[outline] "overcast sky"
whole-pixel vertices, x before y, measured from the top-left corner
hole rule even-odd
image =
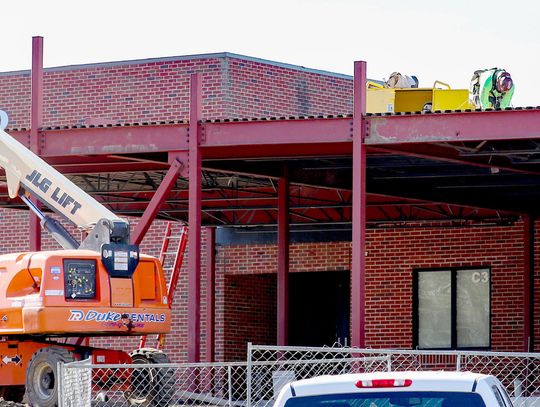
[[[368,76],[374,79],[386,78],[394,71],[418,76],[421,86],[431,86],[436,79],[447,82],[454,88],[467,88],[473,72],[478,69],[496,67],[505,68],[511,73],[516,84],[513,106],[540,106],[540,2],[532,0],[503,1],[499,0],[356,0],[194,0],[190,1],[156,0],[78,0],[2,0],[0,8],[0,51],[0,72],[31,68],[31,36],[38,35],[45,37],[44,54],[45,67],[227,51],[240,54],[351,75],[354,60],[367,60]]]

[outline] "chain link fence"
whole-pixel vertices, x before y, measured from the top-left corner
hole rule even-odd
[[[352,366],[367,366],[371,372],[386,364],[387,357],[359,357],[327,354],[325,358],[313,352],[310,357],[299,360],[281,361],[281,368],[276,370],[274,361],[260,361],[231,363],[163,364],[124,364],[114,365],[92,364],[87,361],[59,365],[59,407],[75,407],[86,406],[113,407],[142,405],[147,406],[181,406],[185,405],[238,407],[243,406],[265,406],[271,404],[281,387],[292,380],[324,374],[337,374],[350,371]]]
[[[253,372],[251,376],[253,392],[257,390],[264,393],[261,398],[257,393],[251,399],[254,404],[260,404],[261,400],[270,399],[271,391],[258,386],[257,376],[271,377],[288,375],[291,379],[296,380],[325,374],[370,372],[379,371],[430,371],[434,370],[467,371],[493,375],[501,381],[512,398],[516,407],[525,407],[540,406],[540,353],[507,353],[487,352],[388,350],[344,348],[318,348],[255,346],[248,347],[248,364]],[[344,361],[340,364],[325,365],[324,360],[340,360]],[[313,365],[313,370],[307,367]]]
[[[202,363],[192,364],[128,364],[107,365],[74,362],[76,363],[59,364],[59,407],[72,407],[93,406],[100,407],[151,406],[160,407],[181,405],[222,406],[236,406],[245,404],[247,363],[206,364]]]
[[[86,361],[59,365],[59,406],[64,407],[94,406],[99,407],[134,406],[184,406],[269,407],[282,386],[291,381],[323,375],[383,371],[457,370],[491,374],[499,378],[518,407],[540,406],[540,354],[525,353],[463,352],[442,352],[399,350],[381,350],[325,347],[321,348],[260,346],[248,344],[247,362],[229,363],[167,364],[93,365]]]
[[[272,404],[276,396],[284,385],[290,381],[309,378],[324,375],[332,375],[356,372],[365,372],[386,371],[390,369],[388,356],[381,353],[376,355],[363,354],[362,352],[352,352],[350,348],[314,347],[310,348],[265,346],[254,346],[248,343],[248,383],[247,406],[265,407]]]

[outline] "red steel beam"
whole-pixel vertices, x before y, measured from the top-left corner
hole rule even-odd
[[[215,227],[207,227],[206,230],[206,287],[206,362],[211,363],[215,361]]]
[[[365,348],[365,247],[366,225],[366,170],[367,166],[366,155],[366,146],[364,142],[366,127],[364,116],[366,109],[366,61],[357,61],[354,65],[354,114],[353,161],[352,239],[351,294],[351,346]]]
[[[40,137],[39,130],[41,126],[43,117],[43,37],[32,37],[32,60],[31,83],[31,123],[30,138],[29,142],[31,151],[40,156]],[[29,213],[29,241],[30,251],[41,251],[41,228],[39,218],[31,210]],[[35,198],[31,200],[39,209],[40,205]]]
[[[42,149],[42,155],[46,157],[74,155],[99,155],[122,154],[164,152],[187,149],[187,140],[188,124],[156,124],[153,125],[80,128],[44,130],[45,138],[45,144]],[[19,132],[13,132],[17,137]]]
[[[150,201],[147,205],[145,210],[135,229],[132,239],[133,244],[139,245],[142,241],[147,231],[150,227],[157,214],[174,186],[183,166],[177,159],[172,164],[166,175],[163,179]]]
[[[205,157],[296,156],[304,154],[324,154],[329,148],[332,154],[350,154],[351,118],[329,118],[320,119],[204,123],[205,140],[202,146]],[[511,111],[433,114],[427,115],[371,116],[366,118],[369,137],[365,138],[367,145],[384,145],[401,143],[456,142],[487,140],[535,139],[540,137],[540,110],[515,110]],[[51,129],[42,129],[40,134],[45,143],[41,146],[41,155],[47,157],[73,155],[99,155],[160,152],[187,149],[186,137],[189,124],[152,124],[134,126]],[[10,130],[10,134],[27,146],[29,130]],[[287,150],[282,149],[286,144]]]
[[[346,142],[350,142],[352,138],[352,118],[342,118],[301,119],[293,120],[252,121],[242,122],[216,122],[203,124],[205,139],[204,146],[208,147],[269,145],[282,144]]]
[[[189,204],[188,217],[189,231],[188,239],[189,243],[188,264],[188,363],[200,362],[200,283],[201,261],[201,234],[202,214],[201,210],[202,204],[202,161],[200,147],[201,138],[200,121],[202,113],[201,92],[201,82],[199,74],[192,74],[190,81],[190,116],[188,149],[189,155]]]
[[[351,127],[351,119],[338,118],[336,119],[308,119],[304,120],[220,123],[207,123],[203,125],[206,140],[202,146],[204,156],[209,158],[234,157],[263,157],[317,155],[350,155]],[[189,124],[156,124],[154,125],[70,128],[52,129],[42,129],[41,134],[45,142],[41,150],[42,157],[55,157],[85,155],[100,155],[163,152],[187,149],[187,136]],[[28,144],[29,130],[9,130],[9,134],[24,144]]]
[[[287,174],[278,180],[278,256],[277,279],[277,346],[288,346],[289,297],[289,203],[289,182]]]
[[[32,61],[31,84],[31,119],[30,142],[30,149],[36,154],[40,155],[39,129],[41,128],[43,116],[43,37],[32,37]]]
[[[435,142],[458,142],[488,140],[535,139],[540,138],[540,109],[526,110],[494,111],[434,114],[424,114],[385,116],[371,116],[366,119],[368,123],[368,136],[365,142],[370,145],[383,144]]]

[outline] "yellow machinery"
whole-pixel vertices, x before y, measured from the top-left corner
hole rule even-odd
[[[451,89],[450,86],[440,81],[436,81],[432,88],[387,88],[380,84],[372,82],[368,82],[367,93],[367,113],[406,112],[476,109],[474,105],[470,104],[469,99],[469,93],[468,89]]]

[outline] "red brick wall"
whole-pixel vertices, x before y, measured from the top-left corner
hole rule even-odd
[[[533,311],[534,313],[534,319],[533,317],[534,325],[533,332],[534,340],[533,344],[535,352],[540,352],[540,281],[540,225],[537,221],[535,225],[534,254],[534,271],[533,275],[534,281],[533,285],[534,289],[533,299],[534,303]]]
[[[387,229],[367,230],[366,298],[366,345],[375,348],[412,348],[412,270],[419,268],[490,266],[492,271],[492,350],[522,351],[523,335],[523,238],[522,224],[511,227],[415,229]],[[275,319],[263,328],[242,311],[263,308],[268,316],[276,313],[275,297],[269,299],[275,289],[275,276],[271,291],[261,284],[262,295],[253,296],[252,274],[259,274],[266,277],[276,272],[277,247],[273,245],[234,246],[221,247],[218,271],[226,276],[246,276],[244,294],[237,292],[243,286],[237,281],[233,290],[229,285],[230,279],[220,280],[225,286],[225,306],[218,307],[218,319],[223,318],[226,339],[230,331],[246,338],[254,338],[267,335],[271,343],[275,342]],[[350,266],[351,247],[350,242],[291,244],[290,272],[349,270]],[[226,343],[218,351],[224,355],[226,360],[243,358],[245,354],[245,345],[233,340],[231,347]],[[247,296],[254,297],[249,305],[245,305]],[[229,305],[228,298],[237,298]],[[237,331],[242,324],[243,330]]]
[[[226,275],[222,284],[216,294],[223,295],[224,299],[219,308],[222,314],[218,314],[218,320],[223,322],[223,330],[216,340],[216,360],[246,360],[246,343],[251,342],[257,344],[270,344],[275,343],[276,331],[276,276],[271,274],[257,274],[255,275]]]
[[[116,64],[103,64],[46,70],[44,76],[44,126],[123,123],[188,119],[189,105],[189,75],[196,72],[201,73],[203,88],[203,118],[219,118],[333,114],[352,113],[352,80],[340,76],[324,75],[252,60],[232,57],[207,57],[193,59],[161,60]],[[30,119],[30,74],[21,72],[2,75],[0,82],[0,108],[9,114],[11,128],[28,128]]]
[[[201,72],[204,86],[203,97],[205,101],[203,115],[210,117],[223,117],[221,86],[221,61],[217,59],[191,60],[154,62],[129,65],[100,65],[70,69],[46,71],[44,75],[44,126],[117,123],[187,119],[189,110],[189,73]],[[10,119],[10,127],[28,127],[30,116],[30,75],[3,76],[0,85],[0,107],[8,112]]]
[[[254,115],[259,117],[312,115],[347,114],[352,113],[352,80],[337,76],[319,75],[307,72],[288,69],[284,67],[256,62],[237,59],[229,59],[228,67],[230,74],[229,85],[228,112],[230,117],[250,117]]]
[[[511,227],[426,229],[369,230],[367,234],[366,301],[366,339],[368,346],[376,348],[412,348],[412,270],[418,268],[485,266],[491,267],[492,300],[491,304],[492,316],[491,320],[492,350],[521,351],[523,334],[523,238],[522,225]]]

